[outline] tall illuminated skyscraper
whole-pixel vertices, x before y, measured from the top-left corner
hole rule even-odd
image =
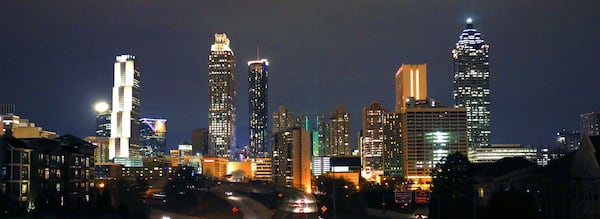
[[[383,149],[382,168],[385,176],[403,176],[403,161],[402,140],[401,119],[402,114],[395,112],[387,112],[389,113],[384,113],[383,118],[384,140]]]
[[[329,136],[330,132],[330,125],[328,121],[326,120],[324,115],[318,115],[316,121],[318,144],[317,143],[318,150],[318,154],[314,155],[317,156],[328,156],[329,152],[330,142],[329,144],[330,138]]]
[[[383,115],[388,111],[379,102],[375,102],[363,109],[362,143],[361,156],[363,166],[363,170],[372,171],[382,171],[383,144],[384,142],[384,132]]]
[[[452,51],[454,63],[454,95],[455,107],[465,107],[467,111],[468,129],[470,146],[473,148],[489,146],[491,133],[490,124],[490,89],[488,53],[489,47],[481,37],[481,33],[474,28],[471,20],[469,17],[465,28],[460,36],[455,48]]]
[[[116,61],[114,64],[114,81],[112,107],[111,122],[111,132],[109,144],[109,159],[114,159],[115,162],[123,164],[126,166],[138,165],[139,162],[134,161],[140,159],[140,144],[139,140],[140,128],[139,118],[140,112],[140,75],[139,66],[133,55],[121,55],[116,57]]]
[[[221,157],[231,159],[231,153],[235,145],[235,124],[236,118],[235,109],[236,111],[235,102],[236,98],[235,83],[235,65],[234,54],[229,45],[230,42],[225,33],[215,33],[215,43],[212,44],[210,53],[208,57],[209,87],[209,107],[208,111],[209,131],[209,156]]]
[[[268,111],[268,68],[269,62],[265,59],[262,59],[248,62],[249,72],[248,78],[249,82],[249,99],[250,103],[249,110],[250,119],[249,123],[250,127],[249,131],[250,155],[251,158],[262,157],[267,157],[270,152],[268,146],[269,133],[268,132],[268,120],[269,116]]]
[[[423,100],[427,99],[427,71],[426,64],[402,64],[398,70],[395,76],[396,84],[395,88],[396,90],[396,101],[395,112],[400,112],[406,105],[407,99],[412,97],[416,100]]]
[[[350,116],[349,112],[345,111],[342,105],[338,105],[335,111],[331,113],[330,122],[330,149],[329,156],[352,156],[352,152],[350,146]]]

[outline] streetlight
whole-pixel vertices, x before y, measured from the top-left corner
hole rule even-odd
[[[335,191],[336,193],[335,180],[335,169],[332,165],[331,170],[332,170],[333,186],[333,219],[336,219],[336,196]]]

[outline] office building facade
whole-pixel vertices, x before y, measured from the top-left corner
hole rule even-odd
[[[234,53],[230,47],[230,42],[225,33],[217,33],[215,36],[215,41],[212,45],[208,60],[209,82],[208,80],[209,92],[209,107],[208,111],[209,131],[209,156],[231,159],[231,153],[235,147],[235,130],[236,112],[235,65]]]
[[[112,114],[108,104],[104,102],[100,102],[95,105],[96,117],[96,127],[95,136],[100,137],[106,137],[110,138],[111,132],[111,120]]]
[[[329,121],[324,118],[326,117],[322,115],[318,115],[316,119],[317,135],[317,144],[313,144],[313,147],[317,147],[318,152],[313,156],[327,156],[329,153],[329,136],[330,132]]]
[[[557,145],[560,150],[567,151],[569,152],[577,150],[580,144],[580,141],[582,136],[579,131],[567,131],[567,130],[563,128],[562,130],[556,133],[556,141]]]
[[[407,98],[411,97],[417,100],[423,100],[427,98],[427,71],[426,64],[402,64],[396,73],[395,78],[396,102],[395,111],[400,112],[404,108],[406,104]]]
[[[249,111],[250,119],[249,123],[250,127],[249,132],[249,147],[250,151],[249,155],[251,158],[262,157],[268,157],[269,151],[268,142],[269,138],[268,127],[268,120],[269,116],[268,111],[268,70],[269,64],[266,59],[262,59],[248,62],[249,72],[248,76],[249,84]]]
[[[114,82],[112,102],[111,123],[111,133],[109,145],[109,159],[113,159],[127,166],[129,164],[128,160],[133,159],[140,159],[140,144],[139,140],[140,126],[139,120],[140,112],[140,73],[139,66],[136,60],[135,56],[129,55],[116,56],[116,60],[114,64]]]
[[[581,131],[580,129],[581,134],[585,134],[591,136],[593,136],[600,135],[600,116],[598,112],[591,112],[589,113],[585,113],[580,115],[581,127]]]
[[[293,113],[289,111],[285,105],[280,105],[277,112],[273,112],[272,115],[272,135],[274,136],[278,133],[282,131],[284,131],[294,126],[293,119]]]
[[[506,158],[517,157],[521,157],[533,163],[537,163],[538,151],[536,148],[528,147],[518,144],[491,144],[491,147],[482,147],[478,148],[472,153],[473,155],[469,158],[470,162],[475,163],[493,163],[501,159]]]
[[[204,155],[208,155],[208,129],[204,128],[198,128],[193,130],[192,131],[192,152],[194,155],[199,154]]]
[[[145,157],[151,157],[162,156],[166,154],[167,150],[166,140],[167,128],[167,119],[149,118],[141,118],[140,121],[141,126],[140,133],[140,137],[142,156]]]
[[[431,183],[431,171],[443,158],[450,154],[457,152],[467,156],[469,147],[467,127],[467,110],[464,108],[456,108],[442,107],[432,104],[434,101],[429,100],[425,101],[420,101],[407,108],[401,113],[401,125],[404,178],[420,185],[425,185]],[[429,187],[421,187],[425,190]]]
[[[15,105],[13,104],[1,104],[0,102],[0,116],[4,115],[15,114]]]
[[[342,105],[338,105],[335,111],[331,113],[330,121],[330,143],[330,150],[328,156],[334,157],[335,156],[351,156],[352,154],[350,143],[350,129],[351,125],[350,120],[350,113],[345,110]]]
[[[362,138],[361,157],[363,170],[370,171],[381,171],[382,169],[383,156],[384,132],[383,116],[388,110],[378,102],[374,102],[369,106],[363,108],[363,116],[362,133],[361,140]]]
[[[278,186],[291,187],[300,189],[306,191],[310,191],[311,187],[311,143],[310,132],[299,127],[295,127],[284,131],[280,132],[274,136],[274,142],[272,158],[273,183]]]
[[[95,163],[105,163],[109,162],[109,145],[110,137],[87,136],[84,140],[90,143],[95,146],[94,151],[94,159]]]
[[[472,148],[489,146],[491,133],[490,124],[490,88],[489,57],[489,46],[482,38],[480,32],[475,29],[469,18],[465,29],[460,36],[458,41],[452,51],[452,55],[454,64],[454,89],[453,91],[455,107],[463,107],[467,109],[469,136],[469,141]]]
[[[385,176],[403,176],[403,155],[401,125],[401,114],[394,112],[388,112],[383,114],[383,128],[384,134],[383,143],[382,166],[383,172]]]

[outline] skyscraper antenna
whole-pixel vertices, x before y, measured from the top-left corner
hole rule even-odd
[[[257,44],[257,59],[255,60],[260,60],[260,50],[258,42]]]

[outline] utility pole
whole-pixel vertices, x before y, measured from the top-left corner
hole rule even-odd
[[[335,191],[336,193],[335,180],[336,180],[335,177],[335,171],[333,167],[331,167],[333,178],[333,219],[336,219],[336,196]]]

